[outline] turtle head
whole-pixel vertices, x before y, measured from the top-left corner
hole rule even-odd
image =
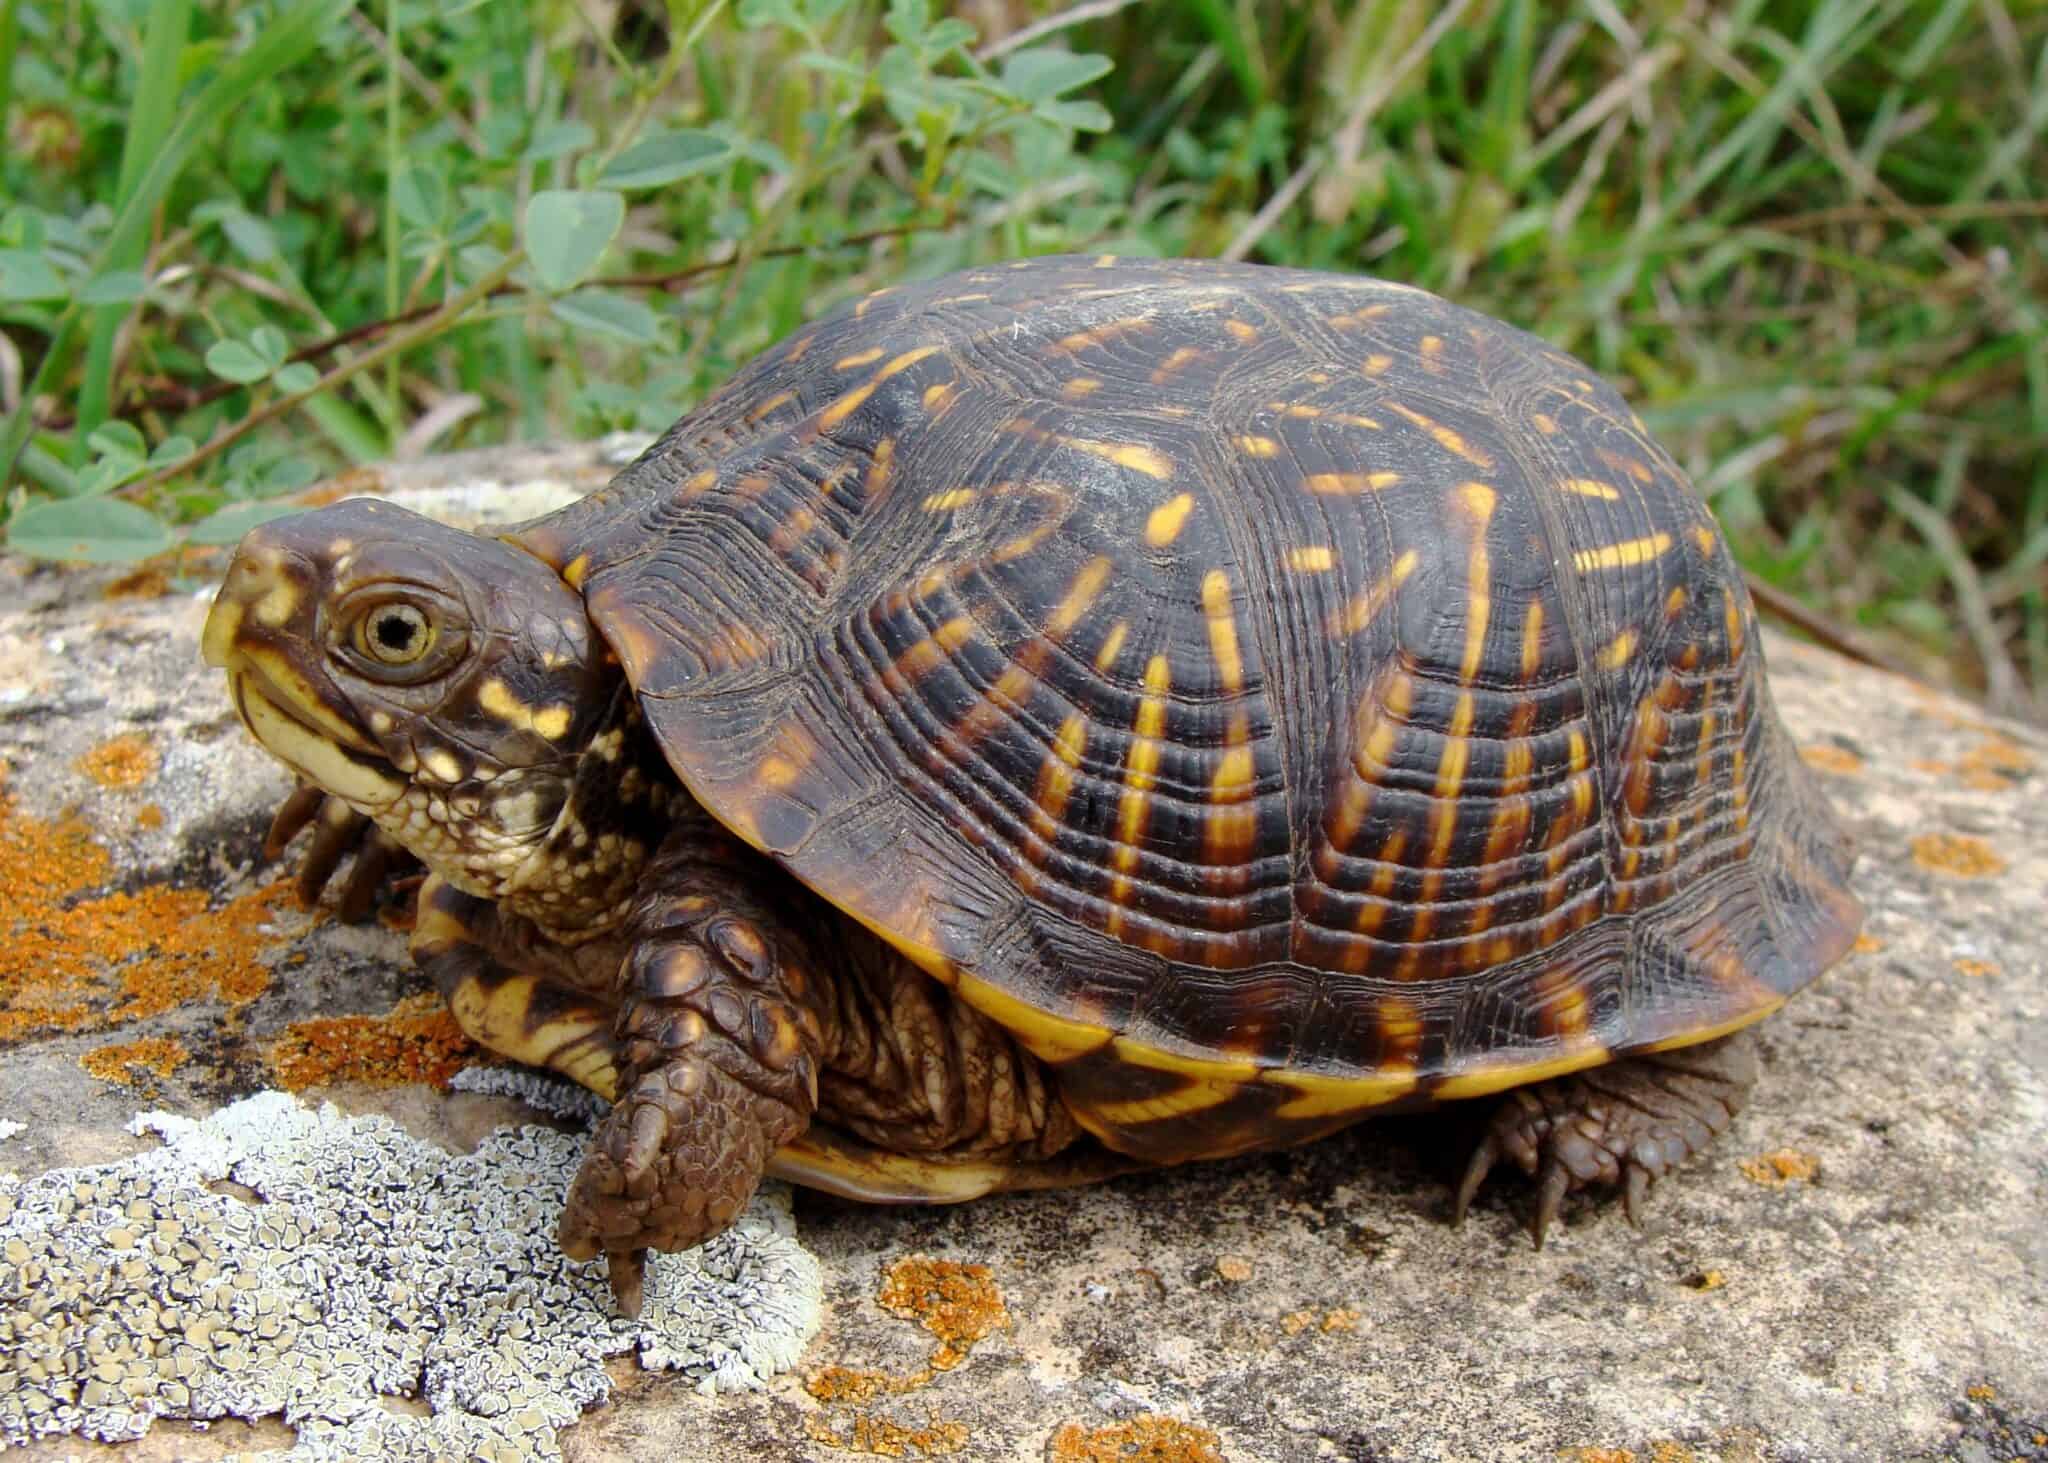
[[[509,543],[465,533],[386,502],[355,500],[262,524],[242,540],[208,617],[201,642],[208,663],[226,670],[238,714],[257,740],[294,770],[361,811],[458,888],[493,899],[516,886],[564,812],[587,752],[617,712],[622,680],[576,593],[546,564]]]

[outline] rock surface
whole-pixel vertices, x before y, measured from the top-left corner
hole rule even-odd
[[[795,1369],[758,1393],[700,1397],[688,1380],[611,1362],[612,1394],[557,1434],[568,1458],[951,1456],[974,1459],[1893,1458],[2048,1457],[2048,767],[2048,741],[1944,696],[1773,637],[1768,649],[1781,711],[1862,845],[1855,885],[1870,914],[1859,950],[1763,1028],[1767,1075],[1751,1106],[1709,1154],[1655,1192],[1641,1233],[1609,1206],[1576,1199],[1540,1254],[1520,1229],[1532,1197],[1517,1180],[1496,1178],[1461,1233],[1443,1222],[1471,1126],[1457,1115],[1373,1123],[1302,1150],[1125,1179],[1088,1191],[1000,1197],[955,1209],[867,1209],[799,1192],[796,1228],[825,1271],[826,1324]],[[461,1152],[534,1109],[444,1085],[473,1056],[406,966],[396,931],[344,928],[298,913],[256,851],[284,779],[241,732],[195,648],[214,562],[192,561],[189,580],[0,567],[0,1044],[1,1165],[26,1176],[156,1148],[127,1127],[139,1107],[192,1115],[280,1084],[395,1119],[418,1138]],[[474,459],[351,484],[475,501],[520,482],[529,508],[603,475],[600,455]],[[56,1438],[26,1454],[207,1457],[290,1445],[276,1417],[201,1433],[169,1419],[118,1450]],[[0,1318],[0,1362],[15,1354],[18,1315]]]

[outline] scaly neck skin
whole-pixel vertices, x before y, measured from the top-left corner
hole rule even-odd
[[[641,713],[636,695],[622,680],[606,716],[578,758],[562,811],[546,834],[497,897],[505,911],[528,918],[549,937],[563,944],[578,944],[615,931],[623,920],[649,863],[674,820],[693,805],[675,777]]]

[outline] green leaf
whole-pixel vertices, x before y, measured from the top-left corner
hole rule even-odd
[[[273,379],[280,391],[294,395],[313,389],[319,382],[319,372],[308,362],[294,362],[282,366],[275,371]]]
[[[610,191],[547,190],[535,194],[525,209],[525,243],[532,265],[544,288],[554,293],[571,289],[589,275],[623,224],[625,209],[623,195]]]
[[[1034,108],[1033,115],[1048,122],[1078,131],[1105,132],[1113,126],[1113,118],[1110,112],[1100,104],[1091,100],[1042,102]]]
[[[405,222],[426,230],[436,229],[445,217],[448,205],[447,185],[438,172],[432,169],[415,165],[404,169],[394,182],[394,196],[399,215]]]
[[[1003,87],[1029,103],[1045,102],[1098,80],[1114,68],[1109,57],[1096,54],[1077,54],[1060,49],[1045,47],[1016,52],[1005,61],[1001,76]]]
[[[33,503],[16,513],[8,533],[9,548],[39,559],[89,563],[120,563],[146,558],[172,548],[174,541],[168,528],[152,514],[132,504],[103,496]]]
[[[190,456],[197,448],[192,438],[182,435],[174,435],[161,441],[149,455],[148,464],[152,469],[160,469]]]
[[[639,301],[601,290],[584,289],[551,301],[551,313],[574,328],[609,336],[635,345],[653,345],[660,340],[661,320],[657,314]]]
[[[274,367],[245,342],[231,339],[218,341],[207,350],[204,359],[208,369],[221,378],[243,385],[251,385],[266,379]]]
[[[265,324],[254,328],[249,338],[252,349],[267,363],[270,370],[274,371],[283,364],[289,352],[288,338],[277,327]]]
[[[594,130],[588,123],[578,120],[558,120],[540,125],[534,129],[523,155],[525,161],[548,161],[581,151],[592,145],[596,139]]]
[[[0,249],[0,301],[35,301],[64,299],[69,292],[63,279],[42,254],[23,250]]]
[[[142,462],[148,454],[148,447],[140,430],[127,421],[115,420],[104,423],[87,438],[87,446],[100,456],[123,457]]]
[[[237,502],[225,506],[189,528],[185,536],[190,543],[201,545],[228,545],[238,543],[248,531],[267,521],[304,510],[300,505],[276,502]]]
[[[75,297],[80,303],[88,305],[116,305],[133,303],[145,294],[148,282],[141,270],[122,270],[103,274],[79,287]]]
[[[78,474],[78,492],[88,498],[108,493],[141,475],[146,466],[138,457],[110,456],[97,459],[89,464]]]
[[[237,210],[226,214],[220,220],[222,231],[236,248],[254,263],[268,263],[277,259],[279,251],[275,236],[267,221],[241,211]]]
[[[690,176],[716,170],[730,160],[734,151],[727,139],[701,129],[682,129],[651,137],[626,149],[604,169],[597,180],[602,185],[623,189],[644,189],[664,186]]]

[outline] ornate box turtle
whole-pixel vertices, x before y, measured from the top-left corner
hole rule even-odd
[[[476,1040],[613,1098],[560,1226],[571,1255],[607,1254],[621,1304],[637,1306],[643,1249],[693,1246],[728,1223],[766,1172],[873,1200],[942,1200],[1307,1141],[1373,1113],[1505,1092],[1455,1201],[1458,1214],[1499,1157],[1538,1177],[1537,1236],[1574,1186],[1621,1184],[1629,1202],[1727,1123],[1756,1074],[1748,1028],[1843,954],[1859,926],[1847,842],[1776,719],[1748,596],[1708,512],[1625,404],[1578,363],[1520,332],[1416,290],[1369,279],[1213,263],[1054,257],[880,291],[774,346],[591,498],[493,539],[467,535],[369,500],[271,522],[242,543],[204,632],[248,729],[306,780],[272,837],[319,824],[300,882],[315,893],[354,848],[345,906],[363,909],[403,848],[427,866],[411,949]]]

